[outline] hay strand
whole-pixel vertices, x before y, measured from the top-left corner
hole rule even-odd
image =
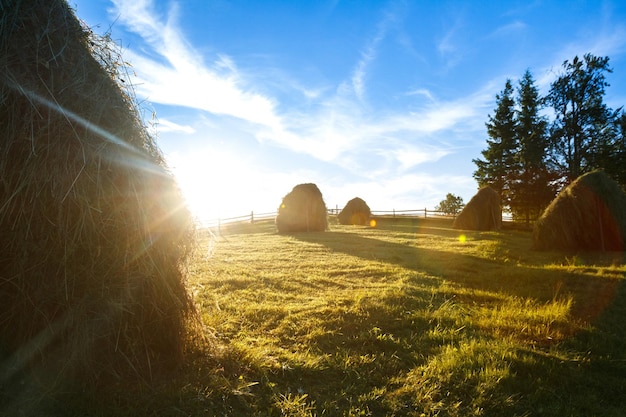
[[[602,171],[593,171],[582,176],[577,179],[559,193],[535,224],[533,231],[533,248],[537,250],[610,251],[623,251],[626,246],[626,196],[617,183]]]
[[[64,0],[0,0],[0,129],[3,133],[0,145],[0,255],[0,385],[5,387],[16,378],[35,379],[49,375],[66,389],[71,383],[95,385],[131,375],[145,380],[180,364],[194,308],[185,284],[184,265],[194,243],[194,224],[171,173],[167,169],[160,151],[141,120],[131,91],[121,86],[120,68],[123,63],[107,39],[98,38],[82,26]]]
[[[487,186],[480,189],[472,198],[455,219],[452,226],[457,229],[484,231],[500,230],[502,226],[502,210],[500,204],[500,195],[492,188]]]
[[[347,202],[346,206],[342,210],[337,217],[340,224],[347,225],[368,225],[371,214],[371,210],[365,201],[359,197],[355,197]]]
[[[324,231],[328,229],[327,209],[322,194],[317,185],[310,183],[296,185],[292,191],[284,197],[278,210],[278,214],[276,218],[276,226],[279,233],[305,232]]]

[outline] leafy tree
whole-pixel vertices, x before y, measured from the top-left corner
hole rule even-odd
[[[512,174],[510,209],[514,216],[524,218],[528,224],[531,218],[537,218],[549,204],[555,195],[555,188],[553,184],[555,176],[548,166],[546,153],[548,146],[547,127],[548,123],[545,117],[540,115],[542,101],[531,73],[528,69],[521,79],[517,90],[516,133],[518,147],[515,156],[514,172]]]
[[[477,159],[472,160],[478,166],[473,175],[480,187],[489,185],[500,194],[503,206],[510,207],[512,175],[515,164],[515,152],[518,146],[517,139],[517,125],[515,117],[515,102],[513,96],[514,91],[511,80],[507,80],[503,91],[495,97],[497,106],[494,116],[489,115],[489,121],[486,125],[489,138],[487,142],[487,148],[481,152],[485,160]]]
[[[616,120],[615,125],[617,126],[618,134],[616,140],[616,144],[613,151],[612,168],[614,169],[607,169],[607,173],[613,177],[622,187],[626,192],[626,113],[621,112],[621,114]]]
[[[464,206],[463,199],[448,192],[445,199],[440,202],[438,206],[436,206],[435,210],[442,212],[448,215],[455,215],[459,213]]]
[[[604,169],[607,174],[621,185],[622,189],[626,190],[626,113],[622,112],[617,116],[621,109],[616,112],[612,126],[603,132],[607,137],[602,140],[600,145],[596,151],[596,164]]]
[[[598,157],[605,156],[606,151],[611,149],[611,126],[616,116],[603,102],[605,87],[609,85],[605,80],[605,73],[611,73],[608,57],[597,57],[591,54],[585,54],[582,60],[577,56],[570,62],[566,60],[563,64],[563,72],[552,84],[546,100],[554,109],[555,117],[551,129],[551,158],[566,183],[585,173],[597,168],[602,168],[606,161]]]

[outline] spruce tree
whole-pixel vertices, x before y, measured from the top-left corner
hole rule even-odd
[[[519,82],[518,89],[516,117],[517,127],[516,131],[518,146],[518,151],[515,155],[515,162],[511,192],[510,208],[515,218],[523,218],[528,224],[531,219],[536,219],[548,205],[555,195],[555,190],[552,184],[554,176],[548,166],[546,152],[548,147],[547,126],[547,119],[540,114],[542,100],[530,71],[528,69]]]
[[[486,125],[489,138],[487,140],[487,149],[480,151],[484,159],[474,159],[473,162],[478,166],[473,175],[480,187],[489,185],[500,194],[503,207],[510,207],[511,195],[511,185],[513,181],[516,161],[515,154],[518,147],[517,136],[517,125],[515,117],[515,102],[513,96],[514,91],[510,78],[505,82],[505,89],[496,95],[496,108],[494,116],[489,115],[489,121]]]

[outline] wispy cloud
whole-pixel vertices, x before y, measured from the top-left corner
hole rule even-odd
[[[415,95],[423,96],[430,100],[430,101],[434,101],[434,97],[430,91],[424,88],[419,88],[405,93],[405,95],[410,96],[417,96]]]
[[[601,31],[594,31],[592,35],[587,34],[578,38],[574,38],[557,51],[548,65],[539,70],[539,75],[537,78],[537,84],[542,92],[547,92],[551,83],[558,77],[562,70],[562,65],[566,60],[570,61],[576,56],[582,57],[585,53],[590,53],[597,56],[609,56],[610,58],[621,57],[626,53],[626,25],[610,25],[611,30]]]
[[[359,109],[356,103],[347,102],[343,105],[336,102],[329,106],[318,109],[315,113],[306,115],[288,115],[283,118],[288,121],[297,121],[297,126],[271,138],[267,138],[293,149],[310,154],[321,160],[345,163],[342,157],[349,153],[354,161],[354,152],[360,152],[368,156],[380,155],[380,160],[387,160],[390,165],[399,165],[406,170],[425,162],[433,162],[452,152],[451,146],[442,139],[442,135],[451,139],[455,129],[462,131],[465,136],[483,127],[482,119],[493,99],[493,82],[474,94],[455,101],[437,101],[431,96],[431,101],[415,111],[394,112],[387,114],[377,114],[367,113]],[[363,170],[363,166],[359,167],[354,166],[356,170]],[[368,160],[371,167],[372,161]]]
[[[615,27],[614,31],[600,33],[598,37],[594,39],[588,46],[588,50],[598,56],[608,56],[621,55],[626,52],[626,25],[622,25]]]
[[[440,56],[446,63],[445,67],[448,69],[454,67],[462,60],[464,53],[461,41],[457,38],[462,26],[462,20],[460,17],[456,17],[453,22],[437,40],[436,45],[437,50]]]
[[[453,41],[454,35],[455,37],[456,28],[451,28],[453,29],[448,30],[437,43],[437,49],[441,55],[447,55],[455,53],[458,49],[456,45]]]
[[[505,36],[509,36],[520,32],[526,29],[528,25],[521,21],[517,20],[515,21],[499,27],[494,30],[488,37],[497,38]]]
[[[353,182],[345,185],[339,184],[329,186],[324,191],[325,200],[333,207],[336,202],[341,210],[347,199],[358,196],[364,199],[373,210],[383,210],[415,208],[415,201],[423,202],[425,208],[432,209],[437,203],[445,198],[445,193],[450,191],[453,184],[456,189],[468,190],[467,200],[475,193],[476,187],[474,180],[470,177],[451,175],[407,174],[390,177],[383,177],[374,182],[368,180],[360,182]],[[389,206],[392,201],[398,206]]]
[[[157,123],[157,128],[160,133],[171,132],[179,132],[183,133],[192,134],[197,131],[191,126],[187,125],[181,125],[168,120],[167,119],[159,118]]]
[[[113,13],[119,16],[119,21],[132,31],[140,35],[151,49],[149,51],[132,49],[126,52],[127,58],[135,65],[137,75],[136,86],[138,94],[147,97],[150,101],[163,104],[176,105],[205,110],[212,113],[236,117],[254,123],[271,127],[280,126],[280,119],[275,112],[273,100],[243,86],[236,67],[232,60],[226,56],[218,56],[214,62],[207,64],[199,59],[200,55],[187,43],[177,25],[176,18],[177,6],[174,2],[165,21],[160,17],[149,0],[113,0],[116,7]]]
[[[478,114],[482,115],[485,104],[492,100],[492,91],[487,97],[481,91],[455,102],[437,101],[427,90],[416,90],[416,94],[426,95],[431,100],[415,112],[378,110],[373,112],[361,102],[365,89],[368,65],[377,57],[377,50],[398,17],[391,10],[384,14],[372,39],[367,42],[348,82],[353,89],[353,95],[340,91],[307,87],[294,81],[293,91],[309,91],[306,108],[301,109],[296,106],[281,106],[279,95],[273,97],[261,93],[239,68],[235,59],[225,54],[218,55],[206,63],[187,41],[177,23],[177,6],[174,2],[165,14],[159,14],[150,0],[114,0],[115,8],[112,12],[122,24],[145,40],[145,48],[133,48],[127,51],[127,57],[133,64],[137,73],[137,93],[155,103],[180,106],[198,109],[217,115],[233,117],[248,123],[246,128],[257,140],[311,155],[319,160],[343,164],[349,159],[354,162],[354,170],[362,170],[378,162],[367,156],[379,156],[384,165],[377,167],[392,166],[406,171],[422,163],[435,161],[452,152],[451,147],[437,135],[464,127],[466,133],[475,127],[471,123]],[[190,132],[189,127],[163,121],[160,126],[165,129]]]
[[[378,47],[385,38],[390,28],[397,20],[396,14],[391,10],[384,11],[384,16],[377,26],[376,32],[372,39],[367,42],[367,44],[361,53],[361,58],[358,62],[351,78],[353,90],[357,97],[361,100],[364,98],[366,77],[369,64],[376,59]]]

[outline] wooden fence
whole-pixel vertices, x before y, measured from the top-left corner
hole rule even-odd
[[[275,218],[277,214],[276,212],[264,213],[255,213],[251,210],[250,214],[240,216],[225,218],[214,219],[204,223],[203,226],[210,228],[220,227],[221,225],[235,223],[253,223],[256,221],[266,220],[270,220]]]
[[[370,214],[374,217],[385,217],[392,218],[401,217],[424,218],[430,218],[434,217],[441,218],[453,218],[454,216],[438,211],[425,209],[403,210],[372,210]],[[255,223],[256,221],[271,220],[276,217],[277,212],[259,213],[252,211],[248,214],[234,217],[214,219],[204,223],[203,226],[207,228],[215,228],[219,230],[222,225],[237,223]],[[328,209],[328,213],[331,217],[336,215],[342,210],[336,209]]]

